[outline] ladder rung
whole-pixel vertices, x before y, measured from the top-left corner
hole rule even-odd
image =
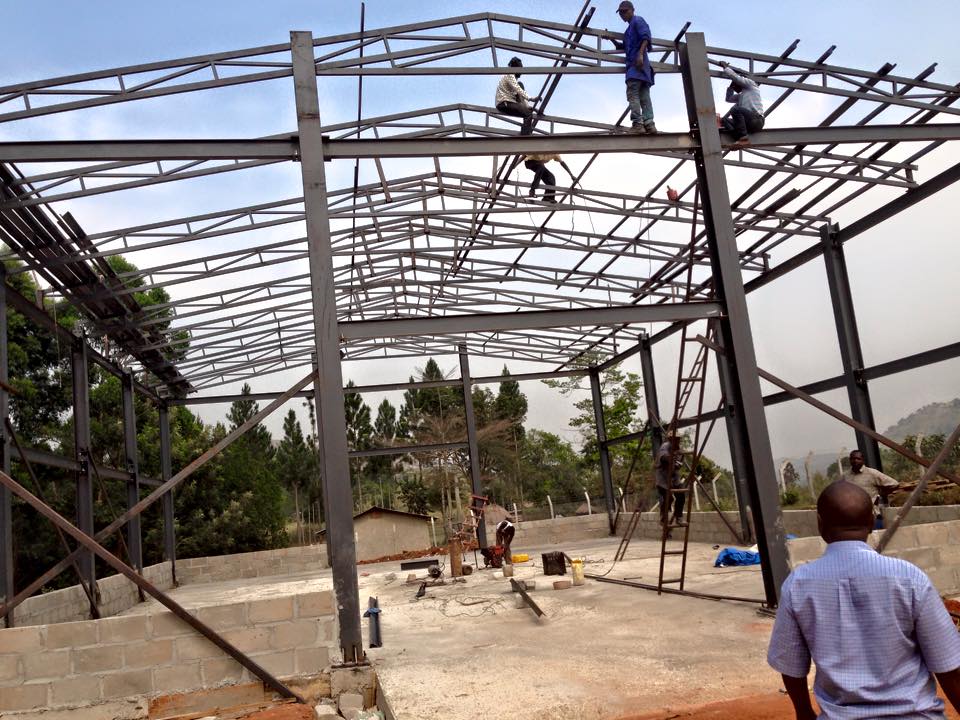
[[[681,555],[685,554],[685,550],[672,550],[668,551],[663,551],[662,555]]]
[[[681,522],[682,523],[669,524],[668,527],[670,529],[687,527],[689,523],[685,523]]]
[[[682,376],[681,381],[686,382],[702,382],[702,378],[698,376],[695,377],[683,377]]]
[[[662,585],[679,583],[683,582],[683,578],[674,578],[672,579],[664,579],[660,581],[661,586]]]

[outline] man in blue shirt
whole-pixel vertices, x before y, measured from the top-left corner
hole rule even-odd
[[[619,6],[617,12],[621,19],[627,23],[623,43],[614,40],[616,48],[625,50],[626,74],[626,94],[631,113],[632,132],[655,134],[657,130],[654,121],[654,113],[649,90],[654,83],[654,73],[648,54],[652,38],[649,26],[643,18],[636,14],[633,4],[628,0],[623,0]]]
[[[806,684],[812,658],[817,667],[814,690],[822,719],[944,718],[944,703],[938,698],[934,673],[954,708],[960,709],[960,636],[930,579],[917,567],[905,561],[881,556],[865,542],[873,527],[873,507],[868,493],[852,483],[841,481],[829,485],[817,500],[819,532],[828,545],[823,557],[795,569],[785,581],[768,652],[768,664],[781,673],[798,720],[814,720],[818,717],[812,708]]]

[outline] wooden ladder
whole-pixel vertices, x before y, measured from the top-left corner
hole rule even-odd
[[[468,508],[468,514],[462,523],[459,523],[456,530],[457,538],[464,546],[469,543],[477,541],[478,537],[477,532],[479,525],[483,521],[486,507],[489,503],[489,498],[485,496],[471,495],[471,502]]]

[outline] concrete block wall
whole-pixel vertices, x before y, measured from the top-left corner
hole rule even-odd
[[[525,548],[556,544],[564,544],[573,541],[604,538],[609,536],[609,525],[606,513],[595,513],[590,515],[556,518],[552,520],[524,521],[519,523],[511,548],[516,552],[523,552]],[[490,543],[494,543],[496,523],[487,523],[487,536]]]
[[[904,520],[904,525],[911,525],[960,520],[960,505],[944,505],[940,506],[914,506]],[[896,507],[889,507],[884,509],[885,524],[889,525],[900,509]]]
[[[116,699],[201,689],[256,680],[243,667],[169,611],[94,620],[0,629],[0,713],[47,708],[66,708],[100,703]],[[192,612],[276,677],[314,676],[330,667],[330,658],[338,646],[335,608],[332,590],[200,608]]]
[[[590,515],[520,522],[513,544],[514,549],[521,550],[525,546],[532,547],[605,537],[609,536],[607,516],[604,511]],[[715,511],[691,512],[690,540],[696,542],[704,542],[730,545],[736,543],[733,535]],[[816,511],[811,509],[783,510],[785,531],[800,538],[818,538]],[[917,525],[960,520],[960,505],[915,507],[907,517],[905,525]],[[642,513],[635,537],[660,539],[659,513],[655,512]],[[723,515],[736,530],[740,530],[739,513],[728,511]],[[898,508],[886,508],[885,515],[888,525],[896,514]],[[493,524],[487,523],[488,538],[492,541],[494,536]],[[621,514],[620,525],[621,530],[630,514]]]
[[[885,551],[885,555],[906,560],[918,566],[927,573],[938,590],[944,595],[960,593],[960,519],[943,522],[919,524],[900,527]],[[820,537],[808,537],[787,541],[791,566],[795,567],[819,558],[827,545]],[[868,541],[874,547],[882,535],[882,531],[874,531]]]
[[[90,618],[89,602],[80,585],[70,587],[28,598],[14,610],[14,626],[26,626],[85,620]],[[139,602],[137,587],[125,577],[119,574],[98,580],[100,599],[99,608],[102,616],[107,617],[121,613]],[[173,587],[172,567],[168,561],[144,568],[144,577],[163,591]]]
[[[327,567],[327,557],[325,545],[309,545],[271,550],[209,557],[177,559],[177,581],[182,584],[215,582],[224,580],[304,573],[321,569]]]

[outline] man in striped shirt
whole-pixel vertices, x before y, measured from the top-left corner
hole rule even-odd
[[[532,105],[539,101],[540,97],[530,98],[519,79],[519,74],[508,72],[500,78],[495,95],[496,109],[504,114],[522,118],[521,135],[532,135],[532,127],[534,110]],[[512,57],[507,67],[522,67],[522,60],[518,57]]]
[[[823,557],[795,569],[783,584],[780,604],[768,651],[768,664],[781,673],[798,720],[814,720],[818,717],[812,708],[807,683],[811,660],[816,664],[814,692],[823,720],[893,718],[944,719],[944,702],[938,698],[934,674],[954,708],[960,709],[960,636],[929,578],[917,567],[905,561],[881,556],[865,542],[873,526],[873,507],[868,493],[852,483],[841,481],[829,485],[817,500],[819,532],[828,545]]]

